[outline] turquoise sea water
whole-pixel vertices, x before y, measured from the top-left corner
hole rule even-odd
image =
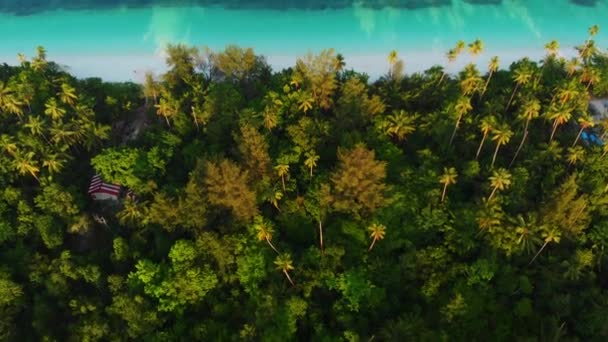
[[[217,50],[230,43],[255,48],[257,53],[265,55],[275,69],[294,64],[296,58],[311,50],[315,51],[331,47],[346,56],[347,65],[375,76],[386,70],[386,54],[395,48],[405,60],[407,71],[418,71],[439,63],[444,64],[444,53],[459,39],[470,41],[479,38],[485,42],[486,52],[477,61],[482,64],[493,55],[500,55],[505,63],[526,55],[541,57],[543,44],[555,38],[561,43],[563,55],[571,54],[574,45],[582,43],[587,37],[587,27],[596,24],[608,31],[608,8],[608,0],[598,0],[594,6],[579,6],[568,0],[504,0],[498,5],[473,5],[460,0],[453,0],[451,6],[431,7],[412,10],[391,8],[373,9],[357,5],[333,10],[307,10],[227,9],[219,7],[155,7],[78,10],[53,10],[24,15],[0,14],[0,62],[15,63],[17,52],[31,53],[37,45],[45,45],[51,59],[67,65],[79,76],[102,76],[115,80],[137,79],[143,70],[162,70],[162,49],[168,42],[182,42],[195,45],[207,45]],[[600,31],[596,40],[601,49],[608,47],[608,32]]]

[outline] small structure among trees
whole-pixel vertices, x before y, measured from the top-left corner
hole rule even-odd
[[[121,186],[119,185],[111,184],[103,182],[103,181],[99,175],[96,175],[92,177],[88,192],[92,199],[97,201],[106,200],[111,200],[118,201],[121,190]]]

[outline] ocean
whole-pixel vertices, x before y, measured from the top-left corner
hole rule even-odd
[[[524,56],[540,59],[544,53],[543,45],[554,38],[560,42],[563,56],[574,54],[574,46],[585,42],[588,26],[600,24],[600,32],[595,41],[602,50],[608,47],[608,32],[601,31],[608,15],[608,0],[382,0],[352,1],[348,0],[270,1],[266,0],[240,1],[205,0],[191,1],[116,0],[108,1],[75,0],[0,0],[0,63],[17,64],[17,52],[32,56],[37,45],[47,48],[49,59],[63,65],[79,77],[98,76],[113,81],[141,80],[145,71],[163,72],[163,50],[167,43],[183,43],[220,49],[230,44],[254,48],[257,54],[264,55],[275,70],[295,64],[297,56],[331,47],[345,56],[347,66],[377,77],[387,71],[386,55],[395,48],[405,62],[406,72],[421,71],[436,64],[445,64],[445,52],[459,40],[470,41],[481,39],[485,44],[485,52],[474,60],[484,70],[488,60],[496,54],[501,57],[503,67],[508,67],[509,63]],[[453,70],[473,60],[470,56],[463,56]]]

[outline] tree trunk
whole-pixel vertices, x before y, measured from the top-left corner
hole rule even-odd
[[[590,80],[587,85],[586,87],[586,91],[588,92],[590,87],[592,83],[592,81]]]
[[[281,175],[282,180],[282,184],[284,192],[286,192],[286,188],[285,184],[284,175]]]
[[[528,130],[529,120],[527,120],[526,123],[524,130],[524,134],[520,143],[512,160],[509,165],[509,168],[511,168],[519,154],[521,150],[522,149],[528,134]]]
[[[446,74],[445,70],[442,74],[442,75],[437,85],[438,86],[441,84],[446,75]]]
[[[482,92],[480,96],[480,101],[481,101],[486,91],[492,77],[493,73],[494,72],[490,72],[490,73],[487,80],[485,84]]]
[[[484,133],[484,134],[481,141],[476,154],[476,158],[475,159],[477,160],[479,156],[484,143],[486,138],[487,138],[487,133]]]
[[[549,241],[546,241],[539,250],[533,258],[529,263],[528,266],[531,265],[540,254],[547,245],[548,245]]]
[[[491,170],[494,166],[496,157],[500,147],[500,145],[498,142],[493,156],[493,157],[491,165]]]
[[[456,124],[454,128],[454,130],[450,139],[449,146],[451,146],[460,122],[462,117],[462,113],[458,118]]]
[[[506,111],[508,110],[517,91],[519,87],[519,83],[517,83],[512,94],[505,110]]]
[[[497,187],[494,187],[487,201],[488,201],[489,203],[495,194],[497,190]]]
[[[278,254],[281,254],[278,251],[267,237],[266,240],[270,247]]]
[[[310,177],[314,176],[313,175],[313,168],[311,165],[310,170]]]
[[[377,240],[375,237],[372,241],[372,242],[369,248],[368,247],[368,252],[372,252],[371,251],[373,248],[375,244],[375,243]]]
[[[576,145],[582,134],[584,129],[584,127],[581,127],[581,128],[578,133],[573,144],[572,143],[572,147],[574,147]]]
[[[445,197],[448,184],[447,181],[444,185],[442,194],[441,201],[443,204],[444,200]]]
[[[322,222],[319,218],[318,224],[319,222],[319,229],[320,247],[322,254],[324,250],[323,235]]]
[[[295,285],[293,281],[289,275],[289,272],[288,274],[287,270],[284,269],[283,272],[287,278],[289,282],[290,282],[292,286],[296,286]]]
[[[163,116],[165,119],[168,126],[171,127],[170,123],[168,119],[168,116],[163,115]]]
[[[553,126],[552,131],[549,142],[553,141],[554,135],[558,126],[557,124],[557,120],[555,120]]]

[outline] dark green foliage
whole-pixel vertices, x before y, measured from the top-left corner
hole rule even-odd
[[[159,79],[148,76],[145,85],[103,83],[100,79],[76,80],[46,60],[44,49],[18,67],[0,67],[0,341],[119,341],[447,341],[476,340],[491,341],[608,340],[608,292],[608,149],[576,139],[587,113],[588,94],[606,95],[607,61],[597,50],[582,53],[577,66],[551,55],[539,64],[523,59],[489,77],[470,65],[454,79],[440,68],[403,76],[396,61],[389,74],[370,84],[366,76],[344,69],[344,59],[332,51],[302,57],[294,68],[272,73],[263,58],[251,50],[230,46],[220,53],[176,44],[168,48],[168,72]],[[92,174],[136,192],[113,203],[92,202],[86,193]],[[600,121],[592,130],[605,138],[608,124]],[[138,135],[127,132],[130,125],[138,126]]]

